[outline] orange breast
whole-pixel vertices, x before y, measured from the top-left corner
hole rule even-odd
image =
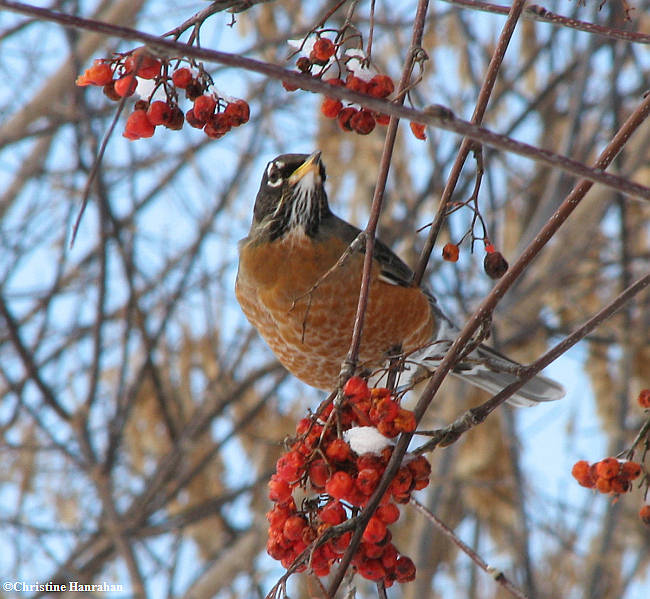
[[[364,257],[358,253],[347,258],[343,265],[327,273],[346,249],[342,243],[322,243],[298,232],[273,242],[261,244],[247,242],[241,247],[239,269],[236,286],[236,296],[249,321],[254,325],[286,368],[303,382],[320,389],[331,390],[336,387],[341,365],[349,349],[357,306]],[[384,361],[386,352],[399,345],[407,352],[429,341],[434,327],[433,317],[428,300],[419,288],[388,284],[378,278],[379,267],[374,264],[360,352],[360,362],[370,367],[377,367]]]

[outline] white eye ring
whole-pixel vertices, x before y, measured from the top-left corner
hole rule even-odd
[[[284,168],[284,163],[280,162],[271,162],[268,166],[266,171],[267,177],[267,186],[274,188],[281,186],[283,182],[282,178],[279,174],[278,169]]]
[[[270,187],[275,188],[281,186],[283,182],[283,180],[276,171],[274,171],[268,176],[267,181],[267,185]]]

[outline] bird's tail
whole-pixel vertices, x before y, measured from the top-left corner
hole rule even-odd
[[[516,382],[518,378],[515,372],[521,365],[485,345],[481,345],[473,352],[478,359],[467,364],[462,363],[453,370],[452,374],[468,382],[493,394],[497,393],[510,384]],[[565,395],[565,388],[555,381],[542,375],[536,375],[528,381],[507,400],[509,404],[520,407],[529,407],[544,402],[559,400]]]
[[[451,370],[451,374],[475,386],[494,394],[520,379],[516,374],[521,365],[488,346],[481,344]],[[565,388],[555,381],[542,375],[537,375],[529,380],[508,399],[507,403],[520,407],[529,407],[544,402],[559,400],[565,395]],[[404,373],[400,379],[400,386],[408,386],[410,381],[404,379],[420,379],[423,373],[422,369],[433,371],[450,345],[450,341],[438,342],[412,356],[409,361],[418,366]]]

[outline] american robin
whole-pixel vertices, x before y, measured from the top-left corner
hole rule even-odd
[[[336,388],[342,363],[349,349],[361,282],[364,248],[350,252],[349,247],[361,231],[331,212],[324,186],[327,175],[318,151],[310,155],[285,153],[267,164],[257,196],[249,235],[240,242],[236,295],[245,314],[286,368],[299,379],[316,388],[329,391]],[[377,239],[375,244],[368,302],[359,355],[360,365],[370,369],[381,367],[398,350],[419,363],[433,367],[454,338],[454,327],[438,307],[433,295],[427,290],[414,284],[412,271],[387,245]],[[494,394],[517,378],[513,373],[518,364],[484,345],[479,345],[452,373]],[[543,376],[537,376],[523,386],[511,399],[511,403],[526,405],[558,399],[564,395],[563,386]]]

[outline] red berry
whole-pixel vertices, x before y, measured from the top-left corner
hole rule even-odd
[[[283,503],[292,498],[291,489],[290,485],[286,481],[279,478],[275,475],[272,475],[271,479],[268,484],[269,494],[269,499],[277,503]]]
[[[325,523],[335,525],[342,523],[347,519],[347,514],[342,504],[337,500],[332,500],[325,505],[319,512],[320,519]]]
[[[335,439],[330,442],[325,451],[326,457],[330,460],[336,462],[345,462],[350,456],[351,451],[349,445],[342,439]]]
[[[230,120],[232,126],[238,126],[248,122],[250,115],[250,109],[248,103],[243,100],[237,100],[230,103],[225,107],[224,113]]]
[[[378,506],[375,514],[380,520],[386,524],[391,524],[395,522],[399,519],[400,513],[399,509],[394,503],[391,502]]]
[[[137,78],[133,75],[124,75],[124,76],[116,80],[114,84],[114,89],[117,94],[121,97],[127,97],[133,95],[137,87]]]
[[[373,113],[375,117],[377,124],[384,126],[388,125],[390,120],[390,115],[381,113]]]
[[[359,471],[356,478],[355,484],[358,490],[365,495],[369,496],[374,491],[381,476],[381,474],[377,469],[371,468],[366,468]]]
[[[105,84],[103,88],[103,92],[106,97],[112,101],[118,101],[122,98],[115,90],[114,81],[112,81],[106,84]]]
[[[618,475],[620,468],[620,464],[617,458],[609,457],[602,460],[596,464],[596,473],[599,478],[610,479]]]
[[[308,466],[308,472],[309,478],[313,486],[320,489],[324,487],[327,481],[329,474],[329,470],[326,463],[323,459],[316,459]]]
[[[352,115],[349,121],[349,125],[353,130],[359,134],[366,135],[370,133],[375,127],[376,122],[372,114],[372,112],[366,109],[361,109],[356,114]]]
[[[379,543],[385,539],[387,531],[386,524],[383,522],[375,515],[370,518],[362,537],[365,542],[373,544]]]
[[[600,493],[607,494],[612,491],[612,486],[611,479],[601,478],[597,478],[595,485],[596,491],[597,489]]]
[[[193,101],[197,98],[202,95],[204,90],[204,86],[197,80],[194,79],[189,82],[185,88],[185,94],[188,100]]]
[[[205,94],[196,98],[194,101],[193,111],[196,118],[205,122],[213,115],[216,107],[216,99],[211,95]]]
[[[217,139],[229,132],[231,128],[231,123],[229,117],[223,113],[211,115],[204,128],[204,131],[209,138]]]
[[[623,477],[621,476],[617,476],[609,480],[611,487],[611,493],[620,494],[628,492],[631,488],[631,482]]]
[[[457,262],[459,257],[459,247],[455,244],[448,242],[443,248],[442,252],[442,256],[445,261]]]
[[[300,478],[304,470],[305,462],[305,458],[298,452],[292,450],[279,458],[276,464],[276,473],[279,478],[289,483],[294,482]]]
[[[593,488],[595,484],[595,481],[592,475],[592,470],[590,464],[585,460],[580,460],[573,465],[571,473],[580,485],[589,488]]]
[[[641,473],[641,464],[631,461],[626,461],[621,464],[620,469],[620,476],[627,480],[633,480],[637,478]]]
[[[336,98],[326,97],[323,101],[321,107],[321,111],[324,116],[328,118],[336,118],[343,107],[342,102]]]
[[[93,65],[84,72],[84,74],[79,76],[76,81],[76,85],[81,86],[92,85],[103,86],[111,82],[113,74],[109,64],[96,60]]]
[[[344,553],[350,543],[352,535],[351,531],[342,534],[336,538],[332,539],[332,546],[334,550],[340,553]]]
[[[184,122],[184,112],[177,106],[175,105],[171,107],[171,115],[166,123],[164,123],[165,127],[171,130],[178,130],[182,129]]]
[[[302,435],[306,434],[309,430],[311,426],[311,420],[306,417],[298,421],[296,428],[296,432],[298,435]]]
[[[291,502],[287,502],[287,503],[275,505],[266,515],[268,521],[271,528],[280,528],[284,526],[284,522],[295,512],[295,506],[293,506]]]
[[[373,77],[367,84],[367,93],[372,96],[380,98],[384,98],[394,92],[394,84],[392,80],[388,75],[378,74]]]
[[[405,556],[401,556],[396,560],[395,567],[395,573],[397,582],[403,583],[412,581],[415,579],[416,569],[414,564],[411,559]]]
[[[394,568],[399,555],[396,548],[392,543],[388,543],[385,547],[381,559],[382,563],[386,569],[390,569]]]
[[[410,492],[413,484],[413,477],[410,470],[406,467],[402,466],[398,471],[389,488],[390,492],[394,495],[403,495]]]
[[[350,74],[346,77],[345,86],[349,89],[362,93],[366,93],[368,86],[367,82],[360,78],[354,75]]]
[[[362,400],[367,398],[371,395],[367,384],[365,380],[357,376],[352,376],[345,384],[343,388],[343,392],[351,401]]]
[[[300,72],[306,73],[310,71],[312,67],[312,63],[310,59],[302,55],[296,62],[296,66]]]
[[[337,499],[342,499],[351,491],[354,485],[354,481],[350,475],[344,471],[335,471],[325,485],[326,492],[331,496]]]
[[[431,465],[425,457],[421,455],[407,463],[407,466],[416,480],[421,480],[428,479],[431,473]]]
[[[508,263],[500,252],[496,251],[487,253],[484,259],[484,269],[490,278],[494,279],[498,279],[502,277],[508,269]]]
[[[193,78],[191,72],[189,68],[182,67],[176,70],[172,74],[172,82],[175,87],[181,89],[185,89],[189,85]]]
[[[202,129],[205,125],[205,121],[202,121],[196,118],[195,114],[193,109],[189,109],[185,115],[185,117],[188,123],[191,126],[195,128]]]
[[[135,50],[128,56],[124,62],[125,72],[130,74],[136,72],[137,76],[146,79],[152,79],[159,75],[161,70],[161,61],[154,56],[145,48],[142,47]]]
[[[411,432],[415,431],[417,424],[414,412],[399,407],[398,414],[392,422],[392,423],[398,432]]]
[[[147,114],[145,110],[140,109],[131,113],[126,122],[123,136],[128,139],[135,140],[141,138],[146,138],[150,137],[154,134],[155,128],[151,123],[147,117]]]
[[[315,63],[322,64],[326,64],[334,54],[336,50],[334,43],[329,38],[319,38],[314,44],[313,48],[310,54],[310,60]]]
[[[164,101],[153,101],[147,109],[147,116],[149,120],[154,126],[163,125],[169,120],[172,114],[172,107]]]
[[[638,398],[638,402],[640,406],[646,409],[650,408],[650,389],[643,389],[639,394]]]
[[[329,78],[323,81],[326,83],[336,86],[345,86],[345,82],[342,79],[338,78]]]
[[[304,518],[298,515],[293,515],[284,522],[283,529],[283,533],[286,538],[292,541],[302,539],[303,529],[308,525]]]
[[[385,569],[379,559],[369,559],[356,566],[360,575],[369,580],[378,581],[382,579],[385,575]]]
[[[338,123],[342,130],[347,131],[353,131],[350,122],[351,118],[358,113],[358,110],[352,107],[344,107],[339,113],[337,119]]]
[[[410,127],[413,134],[417,139],[422,140],[426,140],[425,125],[420,123],[414,122],[410,122]]]
[[[374,424],[384,421],[385,422],[392,422],[397,416],[399,412],[399,405],[392,399],[389,397],[384,397],[375,402],[369,412],[369,417]]]
[[[282,81],[283,86],[286,91],[291,92],[296,91],[299,87],[300,86],[294,84],[287,81]]]

